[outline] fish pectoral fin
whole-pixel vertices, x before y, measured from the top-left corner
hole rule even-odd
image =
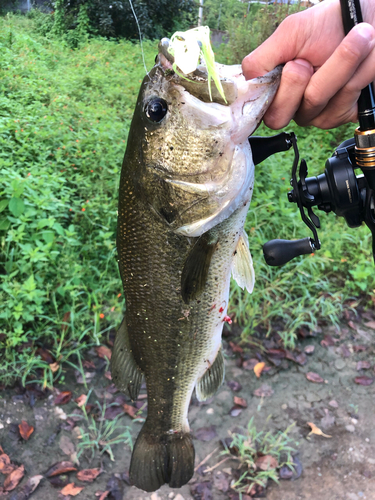
[[[196,385],[196,396],[199,401],[203,401],[214,395],[218,389],[222,384],[224,380],[225,369],[223,353],[222,352],[222,348],[221,346],[213,364],[207,370],[204,374],[198,381]]]
[[[198,297],[203,292],[207,279],[210,264],[213,253],[217,245],[217,239],[214,241],[209,231],[198,238],[198,239],[189,253],[184,265],[181,278],[181,293],[183,300],[186,304]]]
[[[112,379],[117,388],[130,397],[133,401],[137,399],[142,381],[143,374],[136,363],[130,345],[126,324],[124,318],[116,335],[111,360],[111,369]]]
[[[254,286],[255,280],[255,276],[251,254],[249,249],[248,236],[244,230],[243,233],[239,239],[234,255],[232,266],[232,276],[237,283],[242,289],[246,288],[250,294],[252,293]]]

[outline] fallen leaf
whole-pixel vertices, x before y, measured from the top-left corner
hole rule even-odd
[[[334,346],[337,341],[338,343],[338,340],[333,338],[331,335],[325,335],[323,340],[320,342],[321,346],[326,347],[330,346]]]
[[[8,492],[16,488],[19,483],[24,475],[24,466],[22,465],[18,467],[11,472],[6,478],[3,485],[4,490]]]
[[[61,491],[60,493],[64,495],[68,495],[75,496],[79,494],[84,488],[84,487],[77,486],[73,483],[68,483]]]
[[[25,420],[22,420],[20,425],[19,423],[18,427],[20,432],[20,434],[23,439],[27,441],[30,437],[33,432],[34,432],[34,428],[28,424]]]
[[[70,472],[76,471],[77,469],[72,462],[68,461],[62,461],[52,465],[45,474],[47,478]]]
[[[352,321],[348,321],[348,326],[354,330],[357,331],[358,327],[358,325],[357,325]]]
[[[52,372],[54,373],[59,370],[60,365],[56,362],[52,363],[50,363],[49,366]]]
[[[351,352],[348,347],[344,344],[342,344],[340,350],[341,348],[341,353],[342,357],[347,358],[349,358],[351,356]]]
[[[332,400],[327,404],[333,408],[337,408],[339,407],[338,403],[334,400]]]
[[[105,378],[109,379],[107,380],[112,380],[111,372],[110,371],[106,371],[104,374]]]
[[[54,399],[54,404],[57,405],[63,405],[69,403],[72,397],[72,392],[70,391],[61,391]]]
[[[371,385],[374,381],[374,379],[370,377],[366,376],[359,376],[355,378],[355,383],[363,386],[367,386]]]
[[[316,373],[312,372],[308,372],[307,374],[306,372],[306,378],[310,381],[316,383],[323,383],[324,381],[325,380]]]
[[[277,468],[278,466],[278,461],[273,456],[269,455],[265,455],[258,458],[255,463],[257,469],[264,471],[268,471],[268,470]]]
[[[61,474],[61,475],[48,478],[49,483],[55,488],[62,488],[66,486],[70,481],[70,479],[68,475],[66,474]]]
[[[0,457],[0,472],[3,474],[7,475],[11,473],[17,466],[16,466],[12,464],[11,463],[9,456],[6,454],[1,454]]]
[[[82,394],[74,400],[77,404],[80,408],[81,407],[85,404],[87,399],[87,395],[83,394]]]
[[[113,498],[113,500],[123,500],[124,496],[123,493],[124,487],[123,482],[118,476],[117,478],[117,474],[113,474],[108,481],[106,486],[110,491],[111,498]]]
[[[268,355],[274,358],[282,359],[286,357],[286,351],[283,349],[273,349],[271,348],[267,350],[267,355]]]
[[[109,361],[111,358],[112,351],[107,347],[102,345],[98,347],[95,347],[95,350],[100,358],[107,358]]]
[[[307,345],[306,347],[305,345],[304,352],[309,355],[310,355],[314,353],[315,347],[314,345]]]
[[[368,321],[370,322],[365,322],[364,325],[369,328],[371,329],[375,329],[375,321]]]
[[[331,438],[332,436],[324,434],[314,423],[308,422],[307,425],[309,425],[311,428],[311,430],[309,434],[307,435],[313,434],[320,435],[327,438]]]
[[[130,405],[124,403],[123,408],[127,414],[133,418],[136,418],[136,415],[138,411],[138,409]]]
[[[367,350],[367,346],[365,345],[353,345],[353,351],[356,352],[362,352],[366,350]]]
[[[43,478],[43,475],[36,475],[34,476],[29,478],[28,480],[17,493],[12,495],[10,499],[11,500],[27,500],[30,496],[35,490],[38,486],[40,482]]]
[[[358,371],[361,370],[366,370],[371,368],[371,363],[368,361],[359,361],[356,366],[356,370]]]
[[[238,406],[234,406],[230,411],[230,416],[235,417],[239,416],[242,412],[242,409],[237,407]]]
[[[234,353],[237,353],[242,354],[244,352],[242,347],[239,346],[232,341],[231,342],[230,340],[229,345]]]
[[[91,482],[95,480],[102,471],[98,468],[94,468],[92,469],[86,469],[82,470],[77,473],[77,477],[80,481],[84,481]]]
[[[243,408],[247,408],[247,403],[245,399],[240,397],[234,396],[234,404]]]
[[[201,429],[196,430],[194,434],[196,439],[207,442],[212,440],[213,439],[217,436],[216,427],[213,425],[206,427],[199,428]]]
[[[257,397],[270,397],[274,392],[272,388],[267,384],[262,384],[258,389],[254,390],[253,395]]]
[[[232,381],[228,381],[227,384],[230,389],[235,392],[239,392],[242,388],[242,385],[238,382],[233,380]]]
[[[304,366],[307,362],[307,357],[305,353],[303,351],[295,356],[295,362],[297,362],[300,366]]]
[[[263,362],[258,362],[254,367],[254,372],[257,378],[259,378],[265,366],[265,363]]]
[[[219,474],[221,475],[217,477],[215,474],[214,479],[214,487],[221,491],[225,493],[229,490],[229,478],[228,478],[223,474]],[[178,496],[177,496],[173,498],[175,499],[173,500],[178,500]],[[180,500],[184,498],[180,495],[179,494]]]
[[[84,360],[83,362],[83,366],[85,369],[92,370],[96,371],[96,367],[93,361],[91,360]]]
[[[40,356],[42,360],[48,363],[49,364],[53,363],[55,360],[49,351],[43,348],[39,347],[36,351],[36,353],[35,354]]]
[[[71,440],[67,436],[63,435],[60,439],[59,444],[60,449],[62,450],[64,454],[68,455],[72,455],[75,451],[75,449],[74,445]]]

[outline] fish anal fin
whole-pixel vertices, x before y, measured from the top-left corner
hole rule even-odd
[[[198,381],[196,385],[196,396],[199,401],[203,401],[214,395],[218,389],[222,384],[224,380],[225,369],[223,353],[222,352],[222,348],[220,347],[214,362],[207,370],[204,374]]]
[[[189,253],[184,265],[181,278],[181,293],[183,300],[186,304],[195,299],[203,292],[207,279],[212,256],[217,244],[217,240],[212,242],[212,238],[208,232],[200,236]]]
[[[130,346],[126,323],[124,318],[116,335],[111,360],[111,369],[112,379],[117,388],[130,397],[133,401],[137,399],[139,392],[143,376],[143,374],[136,363]]]
[[[255,280],[255,276],[251,254],[249,249],[248,236],[244,230],[239,240],[234,254],[232,265],[232,276],[240,287],[243,289],[246,288],[249,293],[252,293],[254,286]]]

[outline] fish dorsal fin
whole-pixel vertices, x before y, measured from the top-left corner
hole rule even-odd
[[[232,265],[232,276],[237,283],[242,289],[246,288],[249,293],[252,293],[254,286],[255,280],[255,276],[251,254],[249,248],[248,237],[245,231],[243,231],[236,248]]]
[[[205,286],[207,279],[210,264],[212,256],[217,244],[217,240],[213,239],[209,231],[208,232],[199,237],[188,255],[183,268],[181,279],[181,294],[183,299],[186,304],[198,297],[202,292]]]
[[[223,383],[225,370],[223,353],[222,352],[222,348],[221,345],[214,362],[207,370],[204,374],[198,381],[196,385],[196,396],[199,401],[203,401],[214,395],[218,389]]]
[[[124,318],[116,335],[111,358],[111,369],[112,379],[117,388],[130,397],[133,401],[137,399],[143,376],[143,374],[136,363],[130,346],[126,323]]]

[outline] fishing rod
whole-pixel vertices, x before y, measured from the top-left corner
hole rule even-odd
[[[263,252],[267,264],[271,266],[281,266],[298,256],[313,253],[322,247],[316,230],[321,227],[319,217],[313,212],[313,207],[327,213],[332,212],[344,218],[350,228],[358,227],[364,222],[372,233],[372,251],[375,262],[375,196],[375,99],[372,83],[362,90],[358,102],[358,114],[359,126],[354,133],[354,137],[345,141],[338,146],[331,157],[326,161],[324,173],[314,177],[308,177],[307,163],[303,158],[300,163],[296,136],[292,133],[282,133],[272,137],[250,137],[249,141],[253,151],[254,165],[258,164],[272,154],[293,148],[295,156],[292,169],[291,182],[292,189],[288,194],[289,202],[297,204],[302,220],[312,232],[314,236],[298,240],[287,240],[277,239],[269,241],[263,246]],[[363,21],[359,0],[340,0],[342,17],[345,35],[357,24]],[[363,173],[356,175],[356,169],[360,169]]]

